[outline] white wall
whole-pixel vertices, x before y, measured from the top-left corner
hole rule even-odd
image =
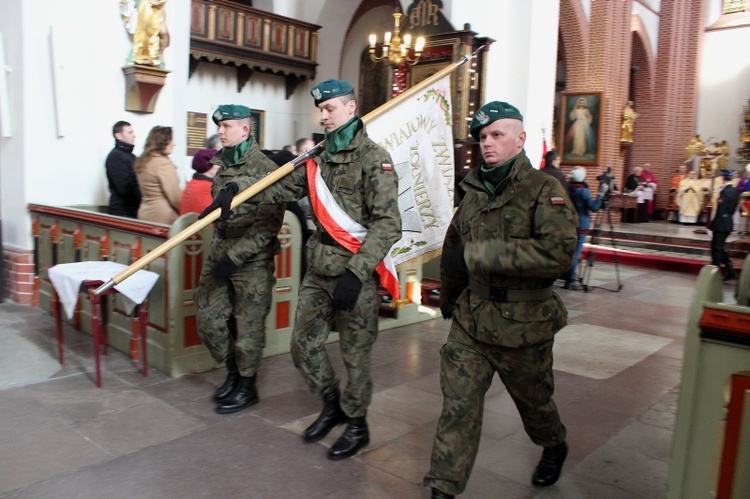
[[[25,241],[25,234],[30,231],[30,223],[25,215],[25,179],[27,175],[23,167],[24,161],[23,139],[26,133],[23,127],[24,103],[21,98],[23,82],[24,67],[22,63],[24,56],[22,38],[22,9],[21,0],[0,0],[2,4],[2,15],[0,15],[0,29],[3,39],[5,64],[11,69],[11,73],[6,73],[8,86],[10,119],[12,137],[4,137],[0,133],[0,219],[2,217],[3,243],[12,246],[19,246],[19,241]]]
[[[729,167],[737,167],[735,151],[739,148],[740,131],[744,110],[750,98],[750,52],[744,48],[750,38],[750,27],[741,27],[708,32],[704,34],[699,75],[700,80],[698,98],[697,123],[696,131],[705,140],[712,138],[728,141],[731,153]]]
[[[237,73],[234,66],[209,63],[201,61],[188,84],[187,105],[189,111],[201,112],[209,114],[208,136],[216,132],[216,127],[209,116],[221,104],[241,104],[257,110],[264,110],[263,149],[281,149],[284,145],[292,143],[298,138],[299,128],[295,123],[299,121],[298,112],[294,101],[285,99],[284,77],[263,73],[254,73],[241,91],[237,92]],[[307,107],[312,107],[312,97],[306,101]],[[301,135],[309,136],[311,132],[306,132]]]
[[[452,2],[450,20],[454,27],[462,28],[465,23],[469,22],[473,31],[496,40],[489,48],[486,76],[485,102],[496,100],[506,101],[518,107],[523,115],[527,134],[526,151],[533,165],[538,167],[542,152],[542,128],[544,128],[547,144],[551,143],[551,124],[553,115],[558,33],[559,3],[546,0],[531,0],[520,2],[513,0],[476,0],[471,2]],[[493,12],[491,16],[478,16],[476,12]]]
[[[661,11],[660,10],[660,6],[661,0],[634,0],[633,4],[634,6],[640,4],[649,8],[657,12]],[[717,4],[719,3],[717,2],[713,2]]]
[[[366,15],[354,24],[344,44],[341,60],[341,78],[350,81],[357,91],[361,88],[360,73],[360,59],[362,52],[369,47],[369,35],[372,33],[376,34],[379,43],[382,43],[385,31],[392,32],[394,24],[393,7],[379,7],[368,11]]]
[[[591,2],[595,0],[581,0],[582,7],[584,11],[587,21],[590,21],[591,13]],[[605,0],[608,1],[610,0]]]
[[[656,60],[658,40],[659,15],[648,9],[638,2],[634,2],[632,6],[632,14],[639,16],[646,30],[652,50],[652,59]]]

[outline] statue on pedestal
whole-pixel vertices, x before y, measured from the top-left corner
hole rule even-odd
[[[120,0],[122,18],[127,31],[132,35],[132,51],[127,60],[127,64],[133,64],[164,68],[163,51],[169,44],[169,34],[165,21],[164,6],[167,0]]]
[[[691,160],[695,156],[702,156],[706,155],[706,145],[701,139],[699,134],[695,134],[690,140],[688,144],[685,149],[685,154],[683,159],[686,161]]]
[[[717,143],[714,147],[714,153],[717,154],[716,160],[718,164],[718,169],[726,169],[729,159],[729,152],[730,154],[729,146],[726,140],[721,141],[723,142]]]
[[[628,101],[623,111],[623,115],[621,129],[621,136],[620,143],[632,143],[633,139],[634,125],[635,121],[639,115],[633,110],[633,101]]]

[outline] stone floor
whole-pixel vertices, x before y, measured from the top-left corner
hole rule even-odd
[[[124,354],[112,350],[103,360],[103,389],[95,387],[90,337],[66,326],[65,366],[58,365],[53,317],[38,309],[5,303],[0,310],[0,497],[45,498],[162,498],[166,497],[283,498],[409,498],[430,497],[420,482],[428,468],[432,439],[441,407],[438,353],[450,326],[440,318],[380,333],[371,361],[375,392],[368,416],[373,442],[356,457],[338,462],[328,461],[326,451],[343,427],[318,444],[304,444],[299,435],[321,407],[306,390],[287,353],[265,359],[259,374],[260,404],[232,416],[214,414],[210,396],[225,374],[222,370],[171,379],[152,369],[146,379]],[[546,490],[532,487],[529,479],[541,452],[525,434],[510,398],[498,379],[488,393],[480,452],[464,498],[664,498],[681,370],[687,314],[695,276],[620,265],[622,290],[615,293],[613,265],[600,263],[593,270],[588,293],[557,289],[569,310],[569,326],[559,333],[555,344],[556,399],[569,433],[570,454],[559,482]],[[336,344],[329,347],[339,373],[343,372]]]

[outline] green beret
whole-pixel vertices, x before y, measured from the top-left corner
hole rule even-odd
[[[212,118],[215,124],[225,120],[237,120],[251,117],[251,112],[249,108],[242,105],[228,104],[219,106],[213,114]]]
[[[512,105],[505,102],[493,101],[484,105],[477,111],[472,120],[470,127],[470,133],[475,140],[479,141],[479,130],[483,127],[488,125],[496,120],[508,118],[523,121],[523,117],[517,108]]]
[[[313,87],[310,93],[314,98],[316,107],[323,102],[332,98],[342,96],[353,92],[353,88],[349,82],[345,80],[328,79]]]

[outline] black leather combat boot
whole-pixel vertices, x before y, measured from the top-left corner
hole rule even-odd
[[[332,460],[341,460],[353,456],[362,448],[369,444],[369,432],[365,417],[349,418],[349,424],[344,432],[331,448],[328,453],[328,458]]]
[[[256,379],[256,375],[249,377],[239,376],[237,384],[228,397],[222,400],[215,410],[218,414],[229,414],[237,412],[245,408],[258,403],[259,399],[255,385]]]
[[[431,499],[454,499],[455,496],[450,494],[445,493],[437,489],[433,488],[431,490]]]
[[[224,382],[215,392],[213,397],[216,402],[221,402],[228,397],[237,384],[239,377],[239,373],[236,364],[234,355],[229,355],[225,363],[227,370],[227,375]]]
[[[563,464],[568,454],[568,445],[564,442],[553,447],[544,447],[543,455],[532,477],[532,484],[536,486],[543,487],[549,486],[555,483],[559,478]]]
[[[334,427],[347,421],[347,418],[341,409],[339,403],[340,397],[340,393],[337,387],[328,390],[323,395],[324,407],[319,416],[304,432],[303,439],[307,442],[315,442],[320,440],[326,436]]]

